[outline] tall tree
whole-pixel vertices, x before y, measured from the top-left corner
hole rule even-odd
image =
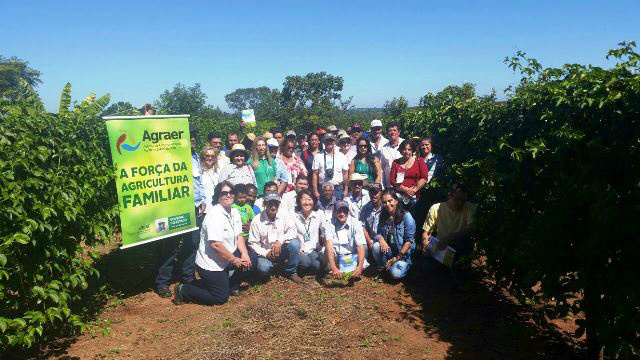
[[[385,102],[383,111],[386,117],[389,117],[395,119],[399,118],[402,113],[408,109],[408,101],[403,95],[398,98],[395,97],[391,100]]]
[[[207,95],[202,91],[199,83],[196,83],[194,86],[188,87],[178,82],[171,91],[166,90],[160,95],[159,99],[154,102],[155,112],[159,114],[163,113],[170,114],[188,114],[196,116],[201,114],[204,110],[206,106]]]
[[[264,87],[250,88],[241,88],[237,89],[231,93],[225,95],[225,100],[229,108],[238,113],[245,109],[256,109],[264,97],[272,91],[268,87],[262,86]]]
[[[318,119],[332,119],[339,117],[340,113],[347,109],[351,102],[351,97],[345,100],[342,97],[343,84],[344,82],[342,77],[332,75],[325,72],[319,72],[317,73],[309,73],[303,76],[289,76],[285,78],[281,95],[281,102],[285,112],[287,120],[284,125],[296,127],[307,127],[318,124]]]
[[[280,101],[281,95],[279,89],[271,89],[267,87],[259,87],[257,88],[245,88],[237,89],[233,92],[226,95],[225,100],[228,106],[237,114],[246,109],[254,109],[257,120],[275,120],[280,119],[282,114]]]
[[[0,54],[0,96],[7,97],[14,97],[19,88],[20,82],[25,81],[29,86],[34,87],[42,83],[40,76],[41,72],[28,66],[29,63],[15,57],[5,58]]]
[[[101,116],[105,116],[116,115],[123,116],[140,115],[141,113],[140,109],[135,108],[130,102],[118,101],[120,102],[113,103],[102,112]]]

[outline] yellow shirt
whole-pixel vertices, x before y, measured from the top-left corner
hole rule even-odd
[[[466,202],[461,210],[457,212],[450,209],[444,201],[433,205],[430,209],[426,220],[423,226],[423,231],[431,233],[436,232],[439,238],[447,235],[468,229],[473,223],[477,205],[472,203]]]

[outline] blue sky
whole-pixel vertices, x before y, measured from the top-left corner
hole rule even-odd
[[[487,93],[495,88],[500,96],[504,88],[519,79],[501,61],[521,49],[547,66],[559,66],[568,62],[606,66],[605,53],[621,41],[640,40],[640,1],[399,1],[181,1],[32,1],[3,1],[0,13],[0,55],[17,56],[41,71],[43,83],[38,89],[48,110],[56,110],[60,92],[66,82],[72,82],[74,99],[80,99],[92,92],[112,94],[112,101],[129,101],[137,106],[157,99],[160,93],[180,82],[189,85],[199,82],[208,97],[208,103],[226,109],[224,95],[238,88],[264,86],[281,88],[285,76],[325,71],[344,78],[343,96],[353,96],[353,104],[359,107],[380,107],[391,97],[404,95],[413,106],[424,93],[438,91],[449,84],[476,83],[479,93]]]

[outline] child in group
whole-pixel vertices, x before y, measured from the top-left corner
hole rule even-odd
[[[256,217],[261,211],[259,207],[255,204],[257,197],[257,186],[251,183],[250,184],[246,184],[247,194],[247,202],[252,208]]]
[[[240,214],[242,222],[242,233],[244,238],[248,240],[249,229],[251,222],[255,216],[255,214],[251,205],[247,203],[248,197],[248,190],[246,184],[238,184],[234,186],[235,199],[234,204],[231,206],[236,209],[237,209]]]

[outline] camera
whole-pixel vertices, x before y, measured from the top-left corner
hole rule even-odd
[[[333,178],[334,173],[334,169],[326,169],[325,172],[325,179],[327,179],[328,180]]]

